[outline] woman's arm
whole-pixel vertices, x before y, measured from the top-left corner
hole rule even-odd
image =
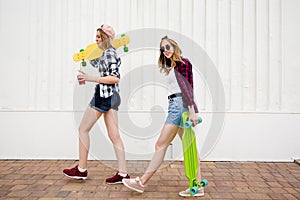
[[[87,74],[82,71],[79,70],[79,73],[78,78],[83,79],[86,81],[90,82],[94,82],[104,84],[118,84],[120,79],[119,78],[115,76],[109,75],[105,77],[93,76],[91,76]]]
[[[184,64],[180,64],[175,66],[175,73],[177,81],[181,90],[184,102],[184,107],[193,106],[196,113],[198,112],[198,110],[197,106],[194,101],[193,88],[193,81],[192,66],[188,59],[184,59]]]
[[[196,126],[198,123],[198,118],[195,112],[194,106],[192,105],[193,106],[188,106],[189,114],[189,120],[192,121],[194,126]]]

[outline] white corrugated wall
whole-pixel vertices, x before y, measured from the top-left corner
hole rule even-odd
[[[300,100],[299,78],[300,67],[299,12],[300,2],[296,0],[147,0],[86,0],[0,0],[0,50],[1,66],[0,121],[1,127],[0,158],[77,158],[77,143],[76,130],[79,122],[74,119],[74,112],[80,116],[92,93],[93,85],[88,85],[86,90],[77,87],[76,72],[79,64],[72,61],[72,54],[94,41],[96,29],[103,23],[111,24],[118,33],[128,33],[147,28],[172,31],[185,36],[203,48],[214,64],[221,78],[225,96],[225,119],[223,127],[213,146],[205,154],[206,160],[280,160],[287,161],[300,156],[300,149],[296,142],[299,138]],[[157,51],[147,49],[135,51],[122,55],[123,61],[122,71],[123,76],[139,66],[156,63]],[[209,88],[200,73],[195,73],[195,85],[197,100],[203,117],[209,119],[215,112]],[[152,121],[148,116],[150,107],[160,101],[159,95],[149,98],[152,94],[161,93],[154,87],[145,87],[132,104],[132,109],[140,113],[136,118]],[[113,151],[101,153],[97,152],[111,148],[105,134],[91,135],[97,139],[100,147],[92,147],[96,158],[107,159],[114,159]],[[135,156],[133,152],[140,152],[139,145],[133,147],[125,134],[124,139],[131,159],[149,159],[149,154],[143,157]],[[180,142],[176,139],[168,155],[172,160],[181,150]],[[149,141],[140,140],[140,146],[147,146],[146,154],[153,151],[156,135]],[[81,103],[77,102],[74,90],[85,96]],[[203,124],[203,132],[208,132],[209,124]],[[148,74],[143,73],[137,79],[143,80]],[[199,145],[203,145],[203,138],[198,138]],[[81,105],[77,110],[76,103]],[[96,71],[85,69],[91,73]],[[196,130],[201,132],[201,127]]]

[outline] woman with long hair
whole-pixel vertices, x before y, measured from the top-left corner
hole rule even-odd
[[[198,110],[197,106],[194,101],[193,90],[193,79],[192,66],[189,60],[181,56],[182,52],[176,41],[174,41],[166,36],[161,39],[160,46],[160,55],[158,62],[160,72],[165,74],[168,79],[169,87],[169,94],[168,98],[169,102],[168,109],[168,115],[159,137],[155,146],[155,152],[151,161],[146,171],[142,176],[131,179],[123,179],[122,182],[128,188],[141,193],[144,192],[145,185],[154,174],[162,163],[167,149],[170,144],[176,135],[177,133],[181,138],[183,134],[182,117],[182,112],[189,112],[189,118],[193,123],[194,127],[198,122],[198,118],[196,114]],[[189,188],[178,193],[179,195],[185,197],[190,196]],[[204,196],[204,189],[200,188],[198,192],[193,196]],[[201,181],[200,164],[200,158],[199,161],[199,167],[197,177],[198,181]]]
[[[95,89],[94,95],[89,105],[86,109],[79,127],[79,164],[71,169],[64,169],[63,172],[65,176],[75,179],[86,179],[88,174],[87,169],[87,163],[90,144],[89,132],[99,118],[103,115],[109,138],[113,144],[119,168],[117,173],[113,176],[106,179],[106,184],[113,184],[122,183],[122,178],[130,178],[127,173],[125,156],[124,145],[119,133],[118,126],[118,108],[121,101],[119,93],[119,84],[120,76],[119,69],[121,61],[112,45],[112,40],[114,39],[115,33],[112,27],[108,25],[103,25],[97,29],[96,40],[99,48],[103,50],[103,53],[101,57],[91,61],[91,65],[99,69],[99,76],[92,76],[80,71],[80,75],[78,77],[79,82],[85,82],[85,81],[97,83]]]

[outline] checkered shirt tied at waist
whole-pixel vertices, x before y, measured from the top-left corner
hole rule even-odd
[[[121,64],[121,60],[118,56],[115,49],[113,48],[109,48],[104,51],[101,57],[91,61],[90,64],[94,67],[99,69],[99,73],[101,77],[104,77],[109,75],[114,76],[120,78],[119,68]],[[100,97],[105,98],[111,97],[114,92],[114,91],[119,92],[119,88],[118,84],[105,84],[99,83],[100,89]]]

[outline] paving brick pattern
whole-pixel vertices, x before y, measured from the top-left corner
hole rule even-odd
[[[114,174],[116,165],[116,161],[89,161],[89,174],[88,179],[84,181],[78,180],[72,180],[62,175],[62,168],[71,167],[75,165],[76,161],[53,160],[49,161],[37,160],[0,160],[0,199],[18,199],[39,200],[84,199],[116,199],[121,200],[126,199],[130,200],[149,199],[185,199],[178,196],[178,192],[187,188],[188,183],[184,173],[183,163],[179,161],[173,162],[165,162],[159,170],[149,182],[145,192],[142,194],[130,191],[122,185],[105,185],[105,178]],[[222,200],[231,199],[264,199],[295,200],[300,199],[300,166],[295,163],[274,163],[240,162],[204,162],[201,164],[202,170],[202,176],[209,181],[209,185],[205,190],[205,196],[191,199],[218,199]],[[128,168],[131,176],[141,175],[148,165],[148,161],[128,161]]]

